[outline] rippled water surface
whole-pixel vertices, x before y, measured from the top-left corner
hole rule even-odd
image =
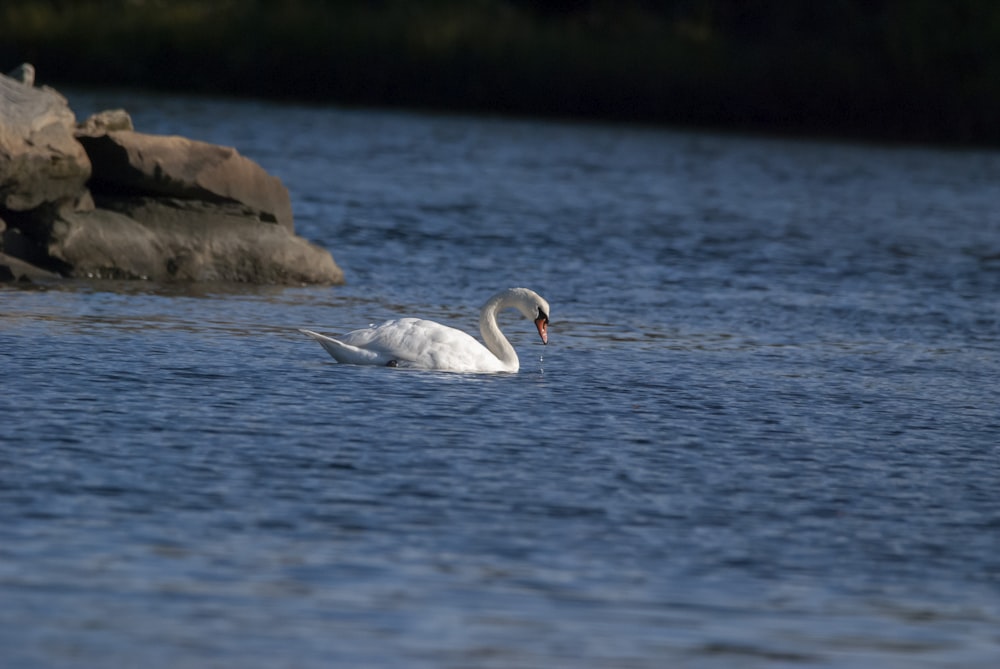
[[[233,145],[283,179],[292,193],[299,233],[331,249],[348,276],[344,287],[264,288],[101,283],[0,288],[0,659],[5,667],[932,667],[996,667],[1000,645],[1000,153],[783,141],[623,127],[436,116],[82,91],[68,95],[79,116],[106,107],[128,107],[139,129]],[[501,323],[522,356],[519,375],[476,376],[339,366],[296,327],[336,333],[404,314],[430,317],[474,332],[478,307],[492,292],[511,285],[532,286],[553,304],[549,346],[540,346],[530,324],[511,315]]]

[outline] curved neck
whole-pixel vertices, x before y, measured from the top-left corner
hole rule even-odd
[[[519,360],[515,350],[500,330],[496,319],[497,313],[505,308],[515,306],[509,293],[505,292],[494,296],[483,306],[480,316],[480,330],[485,346],[492,352],[509,371],[519,371]]]

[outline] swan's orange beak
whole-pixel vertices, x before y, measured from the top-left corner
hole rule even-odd
[[[548,320],[546,316],[541,316],[534,320],[537,329],[543,344],[547,344],[547,330]]]

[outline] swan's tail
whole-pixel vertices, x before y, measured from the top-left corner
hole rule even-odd
[[[340,363],[369,365],[381,363],[377,353],[356,347],[327,336],[305,329],[299,329],[300,332],[319,342],[328,353]]]

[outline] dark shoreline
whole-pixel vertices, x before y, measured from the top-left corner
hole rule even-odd
[[[1000,144],[1000,34],[1000,4],[958,0],[943,8],[860,0],[811,4],[809,9],[764,2],[753,12],[727,0],[663,3],[542,2],[533,4],[512,0],[359,3],[340,0],[139,3],[120,0],[10,0],[0,11],[0,68],[7,69],[27,60],[37,66],[40,83],[56,82],[64,86],[130,87],[278,100],[643,123],[766,133],[976,146]]]

